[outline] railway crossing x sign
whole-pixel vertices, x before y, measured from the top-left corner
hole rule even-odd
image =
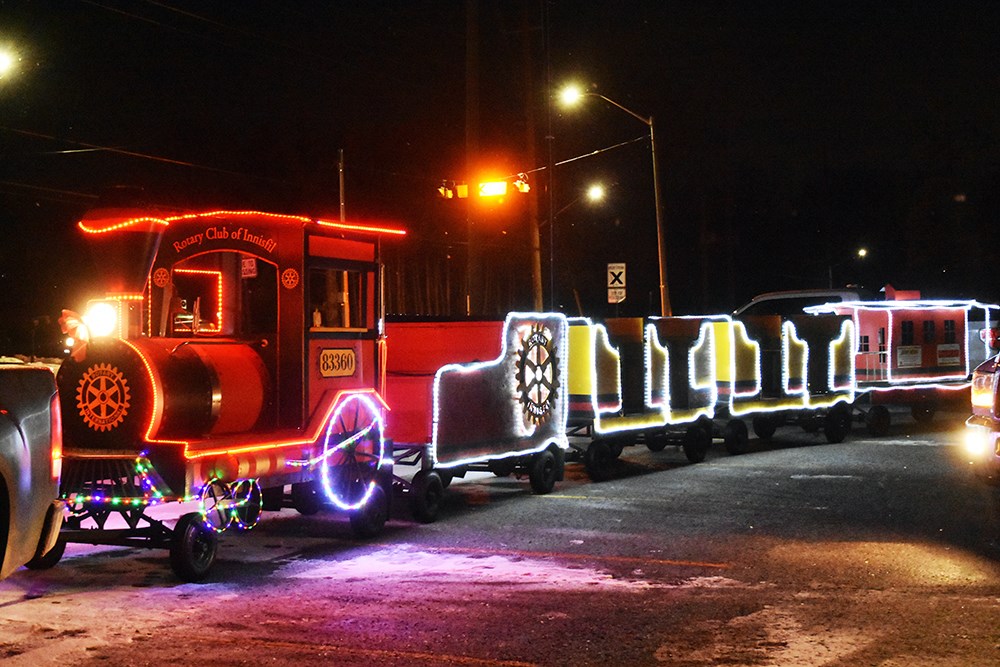
[[[624,302],[626,295],[626,263],[608,263],[607,269],[608,303],[613,304]]]

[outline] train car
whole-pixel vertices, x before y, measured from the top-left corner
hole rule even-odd
[[[64,431],[62,498],[69,505],[62,540],[169,548],[171,568],[185,581],[204,578],[216,557],[217,531],[254,526],[264,509],[279,509],[289,487],[291,504],[306,514],[328,502],[349,514],[352,528],[362,536],[379,533],[387,517],[392,487],[392,454],[385,438],[385,354],[379,250],[380,238],[403,235],[402,229],[248,211],[221,211],[165,216],[109,208],[88,214],[78,226],[97,253],[108,296],[90,303],[84,316],[64,312],[63,327],[78,343],[57,374]],[[173,528],[149,513],[149,507],[169,502],[198,503],[198,510],[183,514]]]
[[[867,400],[869,408],[862,414],[872,435],[885,435],[890,425],[889,405],[909,406],[914,420],[927,424],[939,408],[967,404],[972,370],[992,355],[987,333],[997,325],[998,306],[969,300],[935,300],[921,299],[918,291],[895,291],[891,286],[885,286],[885,300],[836,302],[805,308],[808,312],[846,315],[852,319],[858,332],[854,357],[858,393]]]
[[[660,451],[672,442],[681,446],[690,462],[702,462],[710,445],[699,426],[699,420],[712,419],[716,401],[711,318],[691,317],[613,318],[601,323],[583,317],[571,319],[569,329],[568,428],[570,435],[583,437],[572,442],[576,454],[582,459],[590,476],[595,479],[607,478],[611,464],[627,446],[642,442],[652,451]]]
[[[834,315],[762,316],[737,319],[724,315],[652,318],[615,318],[599,324],[587,319],[571,319],[569,383],[570,405],[569,434],[584,437],[584,444],[573,443],[593,479],[607,478],[609,464],[628,445],[643,441],[650,450],[660,451],[673,442],[681,447],[690,462],[703,461],[713,439],[722,439],[729,453],[745,453],[750,438],[745,419],[752,419],[757,434],[768,438],[782,423],[820,424],[830,441],[840,441],[846,436],[848,407],[853,400],[853,326],[848,317]]]
[[[822,430],[830,443],[841,442],[849,432],[850,406],[854,402],[855,388],[852,355],[855,336],[853,324],[849,318],[838,315],[743,315],[720,320],[716,326],[718,376],[720,400],[719,414],[750,419],[755,435],[769,439],[780,425],[795,423],[809,430]],[[748,444],[745,432],[727,439],[727,448],[732,453],[742,453]],[[737,423],[731,421],[729,428],[738,428]]]
[[[390,350],[387,360],[387,393],[393,408],[386,423],[396,462],[420,468],[409,482],[396,477],[404,493],[411,495],[414,514],[419,521],[434,521],[440,496],[453,477],[463,477],[469,471],[488,471],[499,476],[526,475],[535,493],[548,493],[562,476],[567,437],[566,358],[567,321],[561,314],[510,313],[504,322],[480,321],[415,321],[387,323],[386,332]]]

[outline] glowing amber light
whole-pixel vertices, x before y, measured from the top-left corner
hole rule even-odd
[[[496,182],[485,182],[479,184],[479,195],[483,197],[502,196],[507,193],[507,183],[504,181],[498,181]]]

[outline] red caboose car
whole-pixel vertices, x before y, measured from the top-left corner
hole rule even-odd
[[[66,315],[63,326],[83,340],[57,374],[64,422],[64,464],[61,494],[70,507],[63,539],[98,544],[124,544],[170,548],[172,568],[185,580],[203,578],[214,560],[217,530],[254,525],[264,507],[278,507],[289,484],[293,506],[308,514],[327,501],[350,513],[352,528],[364,536],[378,532],[386,520],[392,482],[392,452],[384,437],[384,344],[378,239],[403,230],[256,212],[218,212],[165,216],[106,209],[89,215],[78,225],[99,252],[108,292],[107,298],[91,303],[85,316]],[[199,511],[183,515],[173,529],[147,513],[148,507],[169,501],[201,501]],[[119,529],[107,520],[115,515],[125,520]]]

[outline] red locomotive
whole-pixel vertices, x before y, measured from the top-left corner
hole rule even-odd
[[[308,514],[325,500],[350,513],[352,527],[363,536],[379,532],[386,519],[392,482],[392,455],[384,437],[385,350],[380,283],[379,238],[405,233],[393,228],[243,211],[161,216],[107,209],[90,214],[78,225],[99,252],[108,298],[91,302],[84,317],[66,313],[64,325],[79,341],[57,375],[64,419],[64,463],[61,494],[71,508],[62,537],[70,541],[169,547],[172,567],[185,580],[204,577],[215,557],[217,532],[229,526],[252,527],[264,507],[276,507],[290,484],[292,505]],[[200,501],[200,510],[183,515],[173,530],[147,513],[149,506],[169,501]],[[117,529],[109,518],[117,516],[125,521]]]

